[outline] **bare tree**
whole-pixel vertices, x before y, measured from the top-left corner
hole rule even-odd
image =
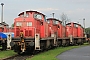
[[[68,23],[70,19],[68,19],[67,15],[65,13],[62,13],[61,18],[63,26],[64,24],[65,26],[67,21]]]

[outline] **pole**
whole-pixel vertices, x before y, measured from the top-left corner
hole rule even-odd
[[[85,18],[83,18],[83,22],[84,28],[84,36],[86,34],[85,31]]]
[[[54,17],[55,13],[52,13],[54,19]]]
[[[1,3],[2,7],[1,19],[1,24],[3,21],[3,7],[4,3]]]
[[[66,25],[66,20],[65,23],[65,38],[66,36],[66,28],[67,30]]]

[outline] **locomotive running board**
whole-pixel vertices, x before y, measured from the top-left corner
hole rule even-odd
[[[40,35],[39,34],[35,34],[35,50],[41,50],[40,47]]]

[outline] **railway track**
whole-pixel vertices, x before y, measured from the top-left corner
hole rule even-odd
[[[30,58],[34,56],[32,55],[17,55],[10,57],[9,57],[1,60],[27,60],[25,59]]]
[[[38,52],[38,51],[34,53],[34,55],[32,54],[25,53],[20,55],[17,55],[9,57],[8,57],[0,60],[26,60],[28,58],[32,58],[33,56],[44,52],[46,51]]]

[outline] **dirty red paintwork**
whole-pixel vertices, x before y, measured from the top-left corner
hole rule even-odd
[[[62,26],[63,28],[61,20],[58,25],[58,37],[61,38],[62,38]]]
[[[66,37],[67,36],[68,38],[71,34],[73,37],[83,37],[84,36],[83,33],[83,29],[80,24],[75,23],[71,22],[72,23],[68,23],[66,27],[67,29]]]
[[[4,22],[0,23],[0,32],[4,32],[5,33],[9,32],[9,25]]]
[[[82,26],[80,24],[78,27],[78,37],[84,37],[84,30]]]
[[[57,37],[61,37],[62,34],[61,33],[62,29],[61,31],[62,27],[61,29],[62,26],[61,21],[57,20],[59,19],[52,18],[49,18],[48,17],[47,22],[49,25],[49,33],[48,31],[50,38],[52,34],[57,34]],[[56,20],[57,23],[55,23]]]
[[[15,33],[15,37],[19,36],[20,32],[22,31],[23,32],[25,37],[30,37],[34,38],[35,37],[35,33],[36,33],[40,34],[40,38],[45,38],[47,34],[47,30],[46,32],[47,26],[46,28],[47,25],[45,21],[45,15],[39,12],[35,11],[26,11],[26,14],[28,14],[28,17],[24,17],[23,14],[24,16],[24,12],[23,12],[18,15],[19,17],[14,20],[15,21],[14,26],[14,30],[15,28],[14,33]],[[42,19],[34,18],[34,14],[38,14],[42,17],[40,18]],[[20,22],[23,24],[20,26],[16,26],[16,22]],[[30,22],[32,26],[27,26],[27,23]]]

